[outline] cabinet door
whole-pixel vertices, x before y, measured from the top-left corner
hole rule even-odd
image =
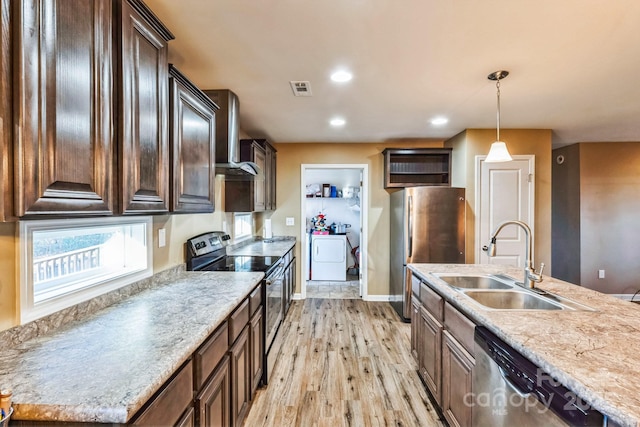
[[[415,360],[419,363],[419,355],[418,355],[420,331],[421,322],[420,311],[420,302],[416,296],[412,293],[411,300],[411,315],[410,319],[411,323],[411,353]]]
[[[12,117],[12,60],[11,49],[12,45],[11,16],[11,0],[0,0],[0,93],[4,95],[0,96],[0,193],[0,221],[14,220],[13,205],[13,162]]]
[[[287,313],[291,304],[292,298],[295,291],[296,283],[296,258],[293,258],[287,269],[286,275],[287,274],[285,294],[285,302],[284,317]]]
[[[171,118],[170,123],[171,145],[171,211],[183,213],[214,212],[215,148],[215,113],[216,107],[213,102],[174,67],[170,65],[170,106]]]
[[[176,425],[180,423],[183,419],[182,414],[193,404],[193,364],[190,359],[184,366],[177,371],[172,378],[163,386],[158,394],[150,400],[148,404],[135,419],[133,425],[143,426]]]
[[[418,346],[419,364],[419,372],[436,401],[441,404],[441,381],[442,333],[443,327],[428,311],[421,307],[420,314],[421,319],[420,334]]]
[[[202,392],[196,399],[197,425],[200,427],[226,427],[230,426],[230,404],[231,376],[229,360],[229,356],[225,356],[217,367],[215,372],[211,378],[203,388]]]
[[[275,148],[265,141],[264,144],[266,161],[265,159],[265,208],[267,211],[276,210],[276,158],[277,154]]]
[[[13,3],[15,22],[15,109],[13,120],[16,125],[14,163],[14,174],[17,187],[15,212],[19,216],[29,216],[59,214],[104,215],[113,213],[113,191],[114,125],[113,116],[112,1],[60,0],[25,0]]]
[[[120,106],[120,130],[119,134],[121,195],[120,206],[122,213],[159,213],[168,211],[169,194],[168,107],[168,41],[174,37],[157,21],[153,15],[140,0],[121,0],[121,29],[119,98]]]
[[[189,408],[185,414],[183,416],[178,422],[175,427],[195,427],[196,425],[195,416],[195,412],[193,408]]]
[[[231,425],[238,427],[242,426],[245,417],[249,406],[250,400],[251,375],[250,354],[249,327],[245,327],[230,349],[231,361]]]
[[[254,143],[252,147],[252,153],[253,157],[252,160],[264,173],[263,179],[257,179],[253,181],[253,189],[254,211],[264,211],[266,207],[265,200],[266,192],[266,181],[267,177],[266,170],[266,154],[264,149],[258,145]]]
[[[262,308],[259,308],[255,313],[250,322],[250,337],[249,337],[251,353],[251,377],[250,396],[253,400],[256,390],[260,384],[262,379],[265,353],[264,348],[264,319],[262,313]]]
[[[473,380],[473,368],[476,362],[473,358],[458,342],[453,336],[446,331],[443,332],[442,361],[442,409],[446,419],[451,426],[459,426],[463,427],[472,425],[472,405],[468,403],[473,402],[471,397]]]

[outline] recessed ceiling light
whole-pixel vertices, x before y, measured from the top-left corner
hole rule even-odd
[[[331,76],[332,81],[341,83],[343,82],[347,82],[351,80],[353,76],[350,72],[343,70],[342,70],[334,72]]]
[[[445,124],[448,123],[448,119],[444,117],[434,117],[436,118],[431,119],[430,123],[433,125],[440,126]]]
[[[330,122],[331,126],[338,127],[345,125],[346,122],[345,119],[341,118],[334,118],[330,120]]]

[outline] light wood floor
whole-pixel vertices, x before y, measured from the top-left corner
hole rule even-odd
[[[410,325],[401,322],[388,303],[368,302],[357,299],[308,299],[294,302],[283,325],[284,340],[283,351],[272,373],[268,387],[259,390],[244,424],[245,427],[271,426],[275,427],[300,426],[304,427],[341,426],[443,426],[428,398],[416,371],[416,365],[410,354]]]

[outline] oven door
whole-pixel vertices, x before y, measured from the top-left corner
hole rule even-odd
[[[265,325],[265,334],[266,338],[265,345],[266,352],[269,353],[273,341],[282,320],[283,306],[284,278],[285,269],[282,263],[265,280],[266,286],[266,295],[265,316],[266,320]]]

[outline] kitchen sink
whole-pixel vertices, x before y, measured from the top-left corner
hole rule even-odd
[[[545,291],[537,288],[531,289],[525,288],[513,278],[502,274],[474,274],[438,273],[432,273],[437,277],[445,282],[460,294],[464,295],[489,310],[567,310],[594,311],[594,309],[566,298]]]
[[[512,289],[513,284],[500,279],[499,276],[481,275],[457,275],[437,274],[435,275],[454,288],[469,289]]]
[[[553,302],[544,297],[526,291],[514,290],[488,290],[480,291],[466,290],[462,293],[480,304],[491,309],[506,310],[561,310],[568,309],[569,307]]]

